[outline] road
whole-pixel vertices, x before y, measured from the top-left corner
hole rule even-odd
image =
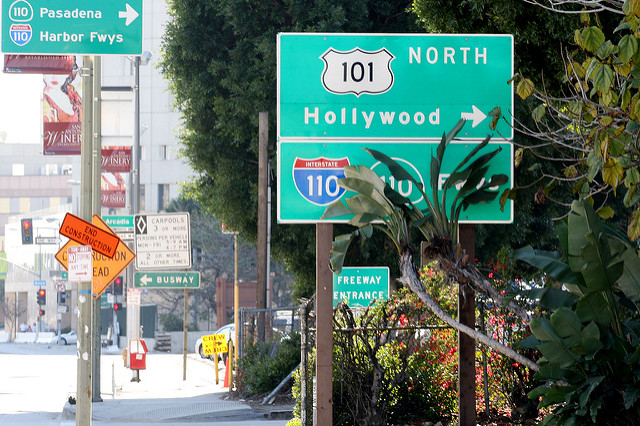
[[[76,396],[76,345],[0,344],[0,424],[46,426],[55,425],[72,426],[76,420],[63,418],[61,414],[69,396]],[[213,395],[226,391],[221,385],[215,385],[215,371],[211,362],[190,353],[187,363],[187,381],[182,380],[183,372],[182,355],[157,353],[148,354],[147,363],[148,370],[140,371],[141,383],[131,383],[131,371],[124,367],[120,350],[115,348],[107,353],[103,350],[101,361],[101,396],[104,401],[101,421],[94,421],[93,424],[115,424],[104,415],[104,405],[112,399],[115,407],[123,408],[140,403],[156,401],[160,398],[172,397],[182,399],[175,404],[188,404],[192,407],[198,398],[210,400]],[[152,378],[151,371],[161,372]],[[250,409],[246,411],[248,415],[253,414]],[[220,379],[224,379],[224,369]]]

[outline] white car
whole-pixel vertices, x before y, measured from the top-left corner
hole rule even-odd
[[[76,344],[77,342],[77,330],[70,331],[72,332],[61,334],[62,335],[56,337],[57,342],[60,344],[65,344],[63,345],[72,344]]]
[[[228,343],[231,342],[235,345],[235,324],[231,323],[221,327],[215,332],[212,334],[224,334]],[[195,353],[199,353],[202,358],[208,358],[214,360],[213,356],[208,356],[204,354],[202,346],[202,338],[199,338],[195,345]],[[226,354],[223,354],[223,360],[226,359]]]

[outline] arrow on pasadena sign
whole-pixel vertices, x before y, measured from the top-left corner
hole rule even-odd
[[[109,286],[135,259],[135,254],[123,241],[119,240],[114,256],[110,258],[94,251],[92,254],[93,265],[92,290],[94,299],[97,299]],[[69,247],[79,245],[77,241],[69,240],[55,255],[57,261],[67,270],[69,261],[67,252]],[[115,236],[115,234],[99,215],[94,215],[92,220],[94,226]]]
[[[126,18],[125,25],[128,26],[139,16],[138,12],[134,9],[127,3],[126,6],[126,10],[124,11],[120,11],[119,14],[119,18]]]

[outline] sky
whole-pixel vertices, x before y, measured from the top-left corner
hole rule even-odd
[[[7,74],[0,71],[0,133],[7,132],[6,143],[41,143],[41,99],[43,86],[41,74]]]

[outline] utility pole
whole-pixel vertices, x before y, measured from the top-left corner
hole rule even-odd
[[[92,183],[92,195],[91,199],[92,209],[92,214],[101,214],[101,209],[102,205],[101,200],[101,56],[94,56],[92,86],[92,137],[92,165],[91,169]],[[100,393],[100,367],[101,345],[101,305],[100,298],[92,299],[92,401],[101,403],[102,399]],[[93,220],[89,218],[90,223]]]
[[[78,343],[77,376],[76,426],[82,426],[91,425],[92,355],[92,281],[78,282]],[[81,217],[85,220],[91,222],[92,213],[93,181],[92,177],[93,169],[92,165],[93,159],[92,150],[93,146],[93,86],[94,56],[84,56],[81,71],[83,83],[82,139],[81,150]]]
[[[257,285],[256,308],[263,309],[267,307],[266,303],[267,281],[270,278],[267,276],[267,240],[268,214],[267,216],[268,200],[267,194],[268,188],[268,135],[269,131],[268,118],[268,112],[259,112],[259,137],[258,180],[258,218],[257,241]],[[258,328],[257,333],[259,341],[265,341],[265,314],[262,310],[258,315]]]

